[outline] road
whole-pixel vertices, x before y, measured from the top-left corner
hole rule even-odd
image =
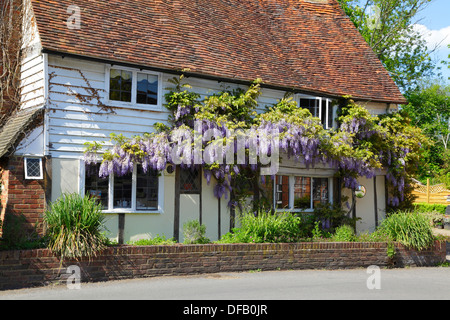
[[[211,274],[194,276],[176,277],[162,277],[93,283],[82,283],[80,289],[68,289],[66,285],[61,285],[50,287],[14,290],[0,292],[0,300],[119,300],[129,299],[138,300],[320,300],[379,300],[383,299],[422,300],[450,300],[450,267],[429,268],[376,269],[369,274],[367,269],[337,270],[333,271],[322,270],[284,271],[229,273]]]

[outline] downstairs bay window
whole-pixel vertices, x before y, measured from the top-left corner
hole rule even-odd
[[[149,170],[145,173],[140,165],[135,165],[133,172],[120,177],[112,175],[106,178],[101,178],[98,176],[100,164],[95,165],[85,166],[84,193],[97,199],[102,205],[104,211],[109,212],[161,212],[162,208],[163,197],[162,193],[163,187],[163,178],[155,171]]]
[[[330,203],[332,198],[331,194],[332,186],[332,178],[326,177],[316,177],[289,175],[278,175],[273,179],[266,177],[263,186],[266,196],[272,204],[274,209],[281,211],[287,210],[290,211],[306,211],[306,212],[314,210],[318,204],[323,204]]]

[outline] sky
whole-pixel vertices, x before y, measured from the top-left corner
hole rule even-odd
[[[450,62],[449,56],[450,52],[448,45],[450,45],[450,0],[432,0],[425,9],[418,14],[417,20],[415,28],[421,32],[426,40],[429,48],[433,48],[438,44],[440,45],[433,55],[432,58],[439,62],[443,60]],[[450,69],[446,66],[439,64],[442,68],[442,73],[445,79],[450,78]],[[449,79],[446,83],[450,83]]]

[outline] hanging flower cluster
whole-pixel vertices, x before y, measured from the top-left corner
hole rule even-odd
[[[419,130],[413,127],[398,114],[379,117],[372,116],[367,110],[347,99],[338,119],[339,125],[338,129],[325,130],[318,118],[313,117],[309,111],[301,108],[290,98],[283,99],[263,113],[256,114],[257,98],[260,93],[260,80],[255,81],[247,90],[238,89],[214,94],[199,102],[199,95],[189,91],[189,86],[181,84],[182,78],[170,80],[176,87],[166,95],[166,107],[172,114],[169,119],[171,127],[158,124],[154,133],[128,138],[121,135],[111,134],[112,147],[104,151],[101,143],[88,143],[85,154],[86,163],[97,163],[101,157],[100,176],[105,177],[112,174],[121,176],[132,171],[135,164],[141,164],[144,170],[164,170],[167,164],[179,165],[184,168],[201,167],[208,184],[215,178],[214,194],[217,198],[226,197],[228,192],[232,190],[232,178],[249,170],[257,174],[272,161],[278,161],[281,153],[302,163],[308,168],[320,163],[336,168],[346,188],[354,189],[358,187],[358,177],[372,178],[378,170],[387,169],[387,178],[391,186],[393,196],[389,200],[391,205],[396,206],[404,199],[403,193],[411,165],[417,159],[418,149],[424,137]]]

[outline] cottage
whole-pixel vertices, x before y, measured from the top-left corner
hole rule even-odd
[[[203,96],[228,88],[246,87],[257,78],[263,79],[262,93],[258,101],[261,110],[291,92],[299,107],[309,109],[313,115],[320,118],[325,128],[335,127],[336,108],[331,101],[344,95],[350,95],[374,114],[390,112],[406,101],[392,79],[335,0],[198,0],[62,1],[28,0],[25,20],[30,22],[25,30],[21,68],[21,109],[5,124],[0,133],[0,156],[2,160],[2,216],[21,212],[30,224],[40,223],[47,204],[67,192],[89,193],[98,197],[103,204],[110,238],[123,242],[160,234],[183,240],[180,230],[186,221],[198,219],[207,226],[207,236],[213,240],[228,232],[232,223],[227,201],[217,199],[201,173],[167,168],[160,174],[145,173],[137,167],[130,175],[103,179],[87,173],[83,158],[84,142],[108,141],[111,132],[120,133],[129,137],[151,131],[155,122],[167,123],[169,113],[164,107],[164,95],[170,86],[169,79],[184,73],[193,90]],[[309,202],[307,210],[312,211],[317,202],[332,202],[336,197],[335,169],[324,166],[309,168],[285,158],[274,181],[274,207],[297,211],[295,200],[306,196]],[[374,179],[361,178],[359,182],[366,194],[358,200],[354,213],[360,218],[357,230],[373,230],[384,214],[386,206],[385,172],[381,171]]]

